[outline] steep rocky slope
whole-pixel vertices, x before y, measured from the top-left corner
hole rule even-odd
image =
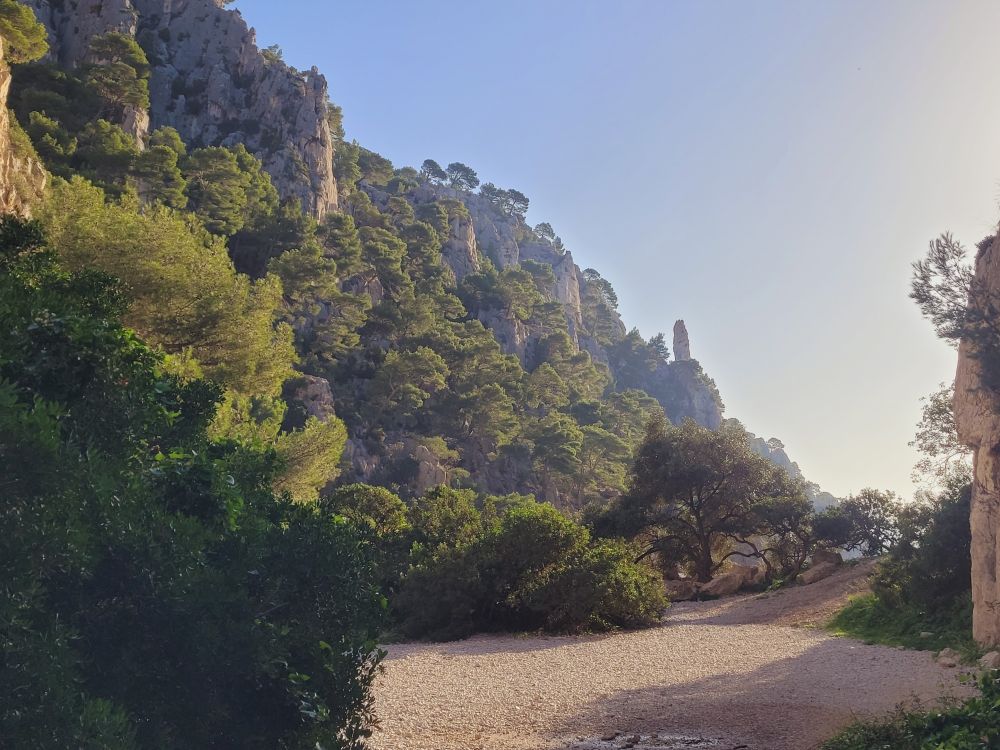
[[[333,141],[328,120],[327,80],[315,69],[302,73],[258,51],[254,34],[238,12],[224,9],[216,0],[30,0],[29,4],[49,30],[50,56],[65,67],[76,67],[86,60],[90,38],[113,30],[135,37],[146,53],[152,66],[149,112],[135,111],[122,126],[141,140],[150,130],[164,125],[176,128],[187,143],[201,146],[243,144],[261,159],[283,196],[300,198],[305,208],[318,217],[337,208],[338,196],[333,170]]]
[[[546,295],[561,307],[570,342],[600,366],[606,366],[616,389],[641,389],[657,400],[673,423],[688,418],[713,429],[723,422],[723,405],[718,391],[693,354],[685,322],[675,323],[672,359],[662,338],[656,347],[629,331],[614,308],[599,324],[594,319],[592,302],[604,280],[589,268],[583,272],[567,249],[532,230],[519,214],[504,210],[486,196],[418,177],[402,194],[382,184],[347,183],[339,189],[333,172],[336,145],[325,78],[315,69],[302,73],[284,64],[275,53],[259,51],[254,34],[238,11],[229,10],[218,0],[20,0],[33,9],[49,31],[50,61],[70,70],[92,61],[87,59],[90,39],[111,30],[134,37],[145,51],[151,66],[149,110],[127,111],[120,125],[140,143],[157,127],[173,126],[190,147],[243,144],[260,159],[284,198],[299,198],[304,209],[318,219],[343,210],[352,190],[361,190],[383,211],[393,198],[404,197],[416,210],[449,201],[460,203],[465,210],[453,213],[440,256],[454,278],[453,292],[465,278],[491,265],[501,271],[532,263],[551,268],[551,286]],[[515,355],[528,373],[540,364],[538,346],[552,328],[497,308],[478,309],[474,316],[491,332],[505,353]],[[0,150],[0,201],[14,209],[23,210],[9,185],[17,178],[24,194],[39,190],[45,172],[10,148]],[[408,437],[393,445],[418,463],[419,489],[447,478],[450,470],[420,445],[410,445]],[[348,445],[348,462],[356,479],[369,479],[378,469],[379,461],[355,434]],[[648,367],[635,370],[627,346],[635,343],[656,352]],[[315,320],[301,321],[302,326],[327,324],[336,304],[325,300],[316,305]],[[762,443],[761,453],[794,472],[798,470],[785,454]],[[364,291],[376,306],[385,296],[379,278],[368,279]],[[510,473],[510,467],[494,466],[493,487],[510,489],[499,476]],[[315,388],[330,393],[325,373],[312,373]],[[0,142],[4,138],[6,108],[0,114]],[[0,77],[3,91],[9,84],[9,77]]]
[[[607,349],[587,331],[582,304],[588,282],[570,252],[536,235],[519,216],[506,214],[481,195],[425,182],[407,194],[407,198],[417,207],[443,199],[460,201],[468,210],[468,216],[452,219],[450,237],[442,249],[442,257],[459,281],[469,274],[480,270],[484,257],[501,270],[528,261],[551,266],[555,279],[550,295],[563,306],[569,334],[575,345],[589,353],[595,361],[609,366],[613,375],[618,376],[615,364]],[[723,405],[713,382],[705,376],[698,361],[692,358],[684,321],[677,321],[674,330],[674,361],[660,363],[638,386],[658,399],[671,420],[676,423],[688,418],[713,429],[721,425]],[[496,336],[506,352],[517,356],[523,365],[531,367],[533,350],[541,333],[499,310],[480,319]],[[383,189],[362,184],[375,205],[386,206],[390,197]],[[618,337],[625,335],[626,325],[616,314],[614,325]]]
[[[974,469],[971,517],[972,537],[971,545],[974,637],[982,644],[1000,645],[1000,518],[1000,395],[984,382],[981,362],[976,356],[975,344],[964,339],[960,345],[955,387],[954,409],[959,438],[973,450]],[[975,287],[983,292],[980,299],[997,299],[1000,294],[1000,236],[981,246],[975,268]]]
[[[4,58],[4,43],[0,38],[0,212],[22,215],[29,214],[31,206],[43,192],[47,181],[47,174],[31,148],[30,144],[11,117],[7,105],[8,96],[12,80],[10,69]]]

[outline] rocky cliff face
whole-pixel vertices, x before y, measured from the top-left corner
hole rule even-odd
[[[45,188],[48,175],[32,151],[26,137],[16,129],[16,123],[12,123],[7,104],[11,81],[10,67],[5,63],[3,42],[0,38],[0,213],[14,213],[20,215],[29,215],[32,204],[39,200]]]
[[[960,344],[955,386],[954,409],[959,438],[972,449],[974,462],[971,519],[972,543],[973,635],[978,642],[991,646],[1000,645],[1000,395],[984,386],[980,363],[976,358],[974,345],[966,340]],[[986,294],[994,298],[1000,294],[1000,240],[994,239],[989,245],[983,246],[976,263],[975,278]]]
[[[261,159],[283,197],[300,198],[303,208],[320,218],[338,206],[337,187],[333,172],[333,142],[327,118],[327,83],[315,68],[301,73],[276,60],[266,58],[257,48],[255,35],[237,11],[226,10],[215,0],[26,0],[49,30],[51,55],[62,66],[74,67],[85,61],[90,38],[113,30],[135,37],[146,52],[152,67],[150,85],[151,111],[135,113],[123,125],[141,139],[150,128],[173,126],[187,143],[197,146],[243,144]]]
[[[442,256],[458,280],[480,270],[484,256],[500,269],[527,261],[550,265],[556,281],[550,291],[552,299],[562,304],[570,337],[579,348],[588,352],[595,361],[614,367],[605,348],[587,334],[584,324],[582,303],[587,283],[572,254],[536,237],[519,217],[506,214],[480,195],[426,182],[408,193],[407,197],[415,206],[439,200],[459,200],[467,207],[469,217],[452,219],[449,237],[442,248]],[[675,361],[664,363],[652,373],[642,388],[661,402],[670,421],[677,423],[689,418],[706,427],[717,429],[722,422],[723,410],[717,391],[696,360],[692,359],[687,331],[683,321],[677,321],[674,328]],[[479,320],[491,330],[505,352],[516,356],[530,369],[535,345],[543,333],[497,310],[480,311]],[[375,205],[386,206],[390,196],[380,188],[361,184]],[[619,335],[624,336],[627,328],[618,319]]]

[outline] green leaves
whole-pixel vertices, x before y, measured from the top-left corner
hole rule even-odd
[[[149,108],[149,93],[148,82],[150,70],[149,63],[143,50],[132,37],[116,32],[111,32],[91,38],[86,69],[86,81],[105,102],[107,112],[121,116],[125,107],[144,109]]]
[[[409,563],[393,605],[404,632],[412,636],[438,638],[464,637],[478,630],[545,629],[558,632],[646,626],[656,621],[666,604],[658,574],[631,561],[636,551],[620,543],[591,543],[588,531],[547,503],[537,503],[530,497],[484,499],[488,511],[481,517],[474,507],[472,493],[438,488],[418,500],[411,513],[413,543]]]
[[[274,455],[231,441],[213,442],[205,432],[221,394],[217,386],[169,375],[156,354],[106,313],[116,307],[101,298],[102,286],[61,268],[43,246],[36,226],[8,218],[0,223],[0,454],[4,500],[0,512],[0,734],[12,746],[131,748],[235,746],[249,748],[321,746],[360,750],[374,720],[370,691],[382,653],[373,643],[386,600],[374,587],[374,554],[347,523],[334,523],[317,508],[295,505],[271,492]],[[282,447],[286,463],[298,460],[298,482],[315,480],[311,449],[319,449],[322,475],[335,463],[346,436],[339,421],[310,424]]]
[[[4,44],[6,61],[13,63],[24,63],[41,58],[48,51],[47,32],[45,28],[36,18],[33,9],[14,0],[0,0],[0,36]]]

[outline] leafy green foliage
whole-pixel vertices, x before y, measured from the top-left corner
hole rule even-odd
[[[898,538],[898,517],[902,510],[902,504],[894,493],[867,488],[844,500],[840,507],[843,513],[851,520],[853,528],[853,538],[848,546],[860,549],[865,555],[872,556],[880,555],[890,550]]]
[[[268,174],[263,171],[259,161],[250,155],[240,143],[234,148],[209,147],[193,151],[184,159],[182,171],[187,181],[187,195],[193,211],[212,233],[228,236],[272,214],[277,207],[278,197]]]
[[[279,434],[275,441],[275,449],[282,464],[280,475],[275,483],[275,488],[302,501],[316,500],[321,490],[336,479],[340,472],[339,461],[347,441],[347,433],[344,423],[337,419],[320,420],[312,416],[301,429]]]
[[[663,559],[685,563],[699,581],[708,581],[731,554],[724,552],[727,542],[742,541],[760,529],[761,523],[768,516],[761,510],[768,505],[801,497],[802,491],[781,469],[752,451],[745,431],[728,424],[714,432],[689,420],[677,427],[670,427],[662,419],[652,421],[633,465],[629,492],[612,512],[616,526],[630,536],[645,538],[646,554],[659,553]]]
[[[436,183],[443,183],[448,177],[447,173],[441,167],[437,162],[431,159],[425,159],[421,166],[420,174],[426,179]]]
[[[584,282],[583,327],[572,336],[551,265],[530,260],[498,269],[486,260],[459,284],[441,254],[454,229],[470,221],[466,195],[432,199],[414,188],[435,181],[465,192],[479,185],[475,171],[458,162],[397,169],[379,154],[345,140],[341,109],[330,102],[327,112],[343,213],[329,214],[320,225],[295,199],[281,202],[262,164],[241,145],[189,148],[171,127],[152,132],[143,151],[123,129],[122,92],[148,73],[148,63],[124,40],[113,36],[97,40],[87,67],[67,72],[45,63],[18,68],[11,102],[50,170],[66,178],[42,215],[71,267],[95,266],[121,275],[132,301],[125,320],[175,363],[227,386],[212,434],[283,445],[287,471],[278,485],[310,498],[336,473],[334,428],[312,430],[311,438],[281,434],[284,410],[280,388],[293,369],[329,380],[337,409],[359,449],[370,453],[376,468],[370,478],[412,498],[421,469],[415,446],[434,444],[433,460],[451,485],[471,480],[485,490],[535,493],[576,509],[613,499],[625,489],[625,468],[642,434],[642,424],[661,408],[636,389],[649,387],[667,356],[660,337],[647,342],[635,333],[639,375],[628,377],[627,357],[614,358],[610,369],[586,351],[588,339],[603,345],[623,339],[613,289],[593,271]],[[513,221],[518,238],[557,249],[560,243],[549,225],[535,233],[522,222],[529,200],[517,190],[497,190],[496,209]],[[104,206],[79,179],[81,175],[119,202]],[[309,468],[310,480],[296,484],[290,472]],[[523,351],[507,355],[515,336],[524,340]]]
[[[178,153],[166,145],[156,145],[150,147],[139,155],[135,162],[134,173],[138,183],[139,194],[146,203],[159,203],[170,208],[181,209],[187,207],[188,199],[186,193],[187,181],[183,176],[178,165]]]
[[[273,276],[255,283],[236,273],[221,242],[195,229],[181,217],[155,209],[141,214],[128,204],[106,202],[102,192],[79,179],[53,184],[49,201],[38,214],[69,269],[96,268],[119,275],[132,301],[124,319],[146,340],[173,355],[190,350],[209,377],[237,391],[249,394],[271,394],[279,392],[282,383],[290,374],[294,356],[291,332],[286,326],[273,326],[273,317],[281,302],[281,286]]]
[[[971,635],[971,599],[956,597],[942,609],[929,612],[912,605],[889,606],[875,594],[868,594],[854,599],[831,620],[828,627],[835,633],[852,637],[871,643],[905,647],[909,649],[935,651],[951,647],[970,660],[981,653]]]
[[[966,260],[966,250],[951,234],[944,234],[930,243],[926,258],[914,264],[910,297],[916,302],[922,313],[932,324],[938,336],[955,346],[963,339],[971,343],[970,352],[981,364],[984,385],[993,392],[1000,390],[1000,330],[996,327],[1000,316],[1000,298],[981,281],[975,278],[973,266]],[[983,242],[992,242],[992,236]]]
[[[446,639],[464,637],[480,630],[544,629],[559,632],[647,626],[658,620],[666,604],[659,575],[646,566],[633,562],[634,550],[618,542],[591,543],[589,532],[547,503],[536,503],[531,497],[487,498],[482,511],[477,509],[474,493],[438,488],[417,502],[409,513],[413,543],[409,562],[393,604],[402,632],[411,637]]]
[[[921,399],[923,405],[921,419],[917,426],[916,438],[908,445],[917,449],[921,457],[914,468],[913,479],[931,487],[942,487],[957,478],[971,478],[970,450],[959,441],[953,409],[954,384],[941,383],[936,391]]]
[[[361,177],[370,184],[377,185],[384,185],[392,179],[394,172],[391,161],[377,153],[364,148],[360,148],[357,162]]]
[[[873,595],[853,602],[832,621],[832,628],[870,641],[917,648],[954,647],[969,655],[976,651],[971,636],[971,536],[969,521],[971,486],[957,478],[935,499],[907,505],[900,514],[898,538],[880,563],[873,579]],[[933,633],[931,637],[921,636],[925,632]]]
[[[45,28],[37,19],[32,9],[14,0],[0,0],[0,35],[5,47],[5,58],[12,63],[26,63],[40,58],[48,52],[47,32]]]
[[[450,184],[453,187],[462,190],[472,190],[479,186],[479,180],[476,172],[466,165],[459,162],[453,162],[448,165],[445,170]]]
[[[0,734],[12,746],[134,748],[233,746],[251,748],[318,746],[361,750],[374,719],[371,687],[381,655],[372,642],[384,603],[372,585],[373,555],[346,524],[313,506],[296,505],[269,489],[276,460],[273,452],[231,442],[212,442],[206,433],[222,391],[205,381],[180,379],[165,372],[164,360],[116,320],[128,303],[118,282],[96,270],[65,271],[46,248],[38,225],[5,218],[0,223],[0,454],[3,458],[5,499],[0,514],[0,645]]]
[[[149,63],[143,50],[133,38],[118,32],[110,32],[90,39],[88,62],[84,71],[87,84],[104,103],[102,115],[122,116],[126,108],[145,109],[149,108]]]

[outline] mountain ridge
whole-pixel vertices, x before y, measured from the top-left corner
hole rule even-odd
[[[283,63],[277,51],[257,49],[255,34],[238,12],[215,0],[83,0],[74,4],[49,0],[20,0],[34,10],[49,32],[49,62],[72,72],[94,62],[91,40],[112,31],[136,39],[149,61],[149,106],[127,108],[117,123],[144,150],[156,129],[174,128],[190,148],[243,144],[259,159],[282,199],[290,200],[325,227],[330,216],[350,216],[365,249],[378,247],[380,231],[406,243],[405,256],[418,246],[443,267],[423,280],[411,257],[401,259],[415,293],[440,295],[444,317],[456,294],[466,309],[454,320],[474,319],[488,330],[504,354],[515,357],[525,380],[540,379],[553,356],[563,359],[559,388],[570,387],[570,404],[518,407],[519,419],[558,436],[565,427],[576,442],[581,428],[607,426],[593,409],[607,394],[642,393],[653,397],[674,424],[688,418],[715,430],[723,423],[723,404],[716,386],[692,356],[684,322],[675,324],[672,360],[662,334],[646,341],[620,318],[614,289],[593,269],[581,269],[547,223],[532,228],[524,221],[527,197],[486,183],[477,194],[478,177],[471,171],[457,180],[396,167],[380,156],[344,139],[339,109],[329,101],[326,80],[315,67],[303,73]],[[286,389],[296,409],[346,417],[349,436],[342,480],[376,481],[400,473],[386,464],[407,463],[410,490],[419,493],[435,482],[461,481],[463,473],[492,492],[531,491],[549,499],[565,500],[567,490],[540,476],[536,458],[501,456],[504,438],[472,460],[457,433],[445,432],[447,448],[425,444],[441,426],[416,429],[364,414],[355,402],[366,400],[387,353],[400,344],[370,333],[371,319],[359,331],[370,362],[359,369],[342,357],[337,367],[309,365],[308,339],[343,316],[333,299],[315,299],[293,316],[299,338],[301,383]],[[396,305],[395,315],[406,315],[384,271],[339,277],[339,291],[375,312]],[[229,246],[238,269],[260,277],[281,252],[265,248],[263,256],[248,261],[237,235]],[[575,393],[573,367],[593,380],[606,395]],[[782,452],[761,452],[780,465],[793,465]],[[531,453],[547,438],[537,433],[524,444]],[[510,301],[511,294],[531,297],[530,310],[513,309],[525,300]],[[436,239],[416,240],[411,234],[427,233],[435,222]],[[519,385],[503,398],[523,398]],[[444,457],[457,450],[458,464]]]

